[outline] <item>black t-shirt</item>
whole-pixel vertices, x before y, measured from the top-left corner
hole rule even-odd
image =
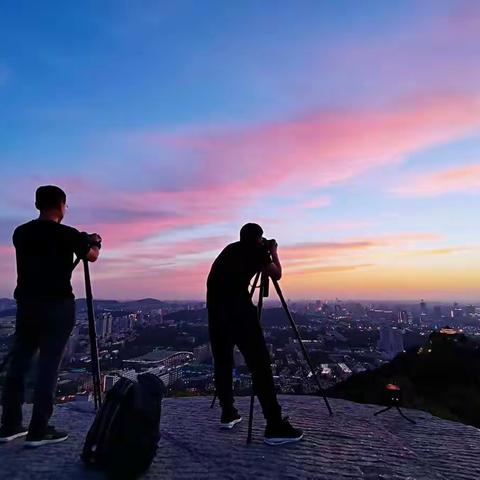
[[[73,254],[82,257],[89,251],[88,238],[74,228],[49,220],[36,219],[19,226],[14,230],[13,241],[16,250],[17,272],[17,286],[13,296],[18,300],[44,298],[48,299],[67,298],[74,298],[71,282],[71,278],[73,262]]]
[[[266,266],[271,263],[271,256],[260,246],[252,246],[246,245],[240,242],[236,242],[229,245],[221,252],[212,265],[207,281],[207,303],[218,302],[229,302],[237,300],[249,300],[249,295],[248,288],[252,277]]]

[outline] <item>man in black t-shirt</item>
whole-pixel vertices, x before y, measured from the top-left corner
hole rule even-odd
[[[2,397],[2,414],[0,432],[0,442],[7,442],[26,435],[26,446],[32,447],[64,441],[69,435],[48,425],[52,412],[58,372],[64,350],[75,322],[75,302],[71,284],[71,279],[74,255],[93,262],[98,258],[101,239],[97,234],[88,235],[61,223],[66,210],[66,194],[57,186],[41,186],[36,191],[36,206],[40,213],[38,218],[16,228],[12,238],[16,250],[17,272],[17,284],[14,294],[17,304],[16,331]],[[32,359],[38,351],[39,356],[32,417],[28,430],[22,426],[22,405],[24,401],[24,380]]]
[[[232,383],[233,354],[235,345],[239,348],[251,373],[254,391],[260,401],[267,424],[265,431],[265,443],[272,445],[295,442],[302,438],[303,432],[292,427],[286,419],[282,419],[280,406],[275,393],[270,357],[259,321],[257,309],[252,302],[248,289],[252,278],[258,271],[263,271],[275,280],[280,280],[282,269],[275,241],[269,252],[262,243],[263,230],[259,225],[250,223],[243,226],[240,232],[240,241],[228,245],[214,261],[207,282],[207,302],[210,340],[214,362],[215,386],[222,410],[221,427],[231,429],[242,420],[234,406]]]

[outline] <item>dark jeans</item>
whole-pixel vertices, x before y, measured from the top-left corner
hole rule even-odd
[[[208,304],[209,323],[209,330],[214,362],[214,370],[216,390],[222,410],[232,408],[234,401],[232,387],[233,350],[236,344],[244,357],[247,366],[252,376],[253,389],[259,400],[267,422],[277,422],[281,417],[281,409],[276,396],[271,368],[271,362],[257,314],[257,308],[250,302],[245,301],[235,304]]]
[[[25,376],[30,367],[33,356],[39,351],[37,376],[35,386],[33,411],[28,433],[43,436],[52,413],[59,366],[67,343],[75,322],[75,303],[73,299],[60,299],[58,300],[33,300],[17,302],[16,330],[4,387],[2,399],[2,425],[9,427],[16,427],[22,423],[22,405],[24,401],[24,390]]]

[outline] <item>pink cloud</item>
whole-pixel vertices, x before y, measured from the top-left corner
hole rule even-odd
[[[442,95],[423,97],[419,95],[393,107],[374,110],[330,111],[319,111],[289,121],[224,129],[182,133],[177,133],[167,138],[164,133],[157,135],[151,132],[138,137],[139,148],[145,145],[149,152],[153,144],[160,152],[164,144],[175,147],[178,155],[188,156],[194,167],[195,183],[186,172],[189,193],[182,191],[180,195],[206,194],[210,189],[219,189],[214,192],[217,203],[238,206],[243,201],[249,202],[253,198],[287,188],[294,194],[307,188],[323,187],[350,179],[371,169],[401,161],[413,152],[466,135],[480,125],[480,102],[478,98],[469,96]],[[207,194],[207,201],[212,197]],[[206,207],[212,206],[207,202]]]
[[[279,247],[279,252],[281,256],[287,263],[299,266],[307,266],[315,263],[329,261],[337,261],[339,258],[353,254],[361,254],[364,252],[376,249],[388,248],[389,249],[393,248],[400,251],[405,250],[419,243],[437,241],[442,238],[437,235],[426,232],[402,232],[395,235],[378,235],[374,237],[369,237],[346,239],[342,241],[330,242],[317,242],[301,243]]]
[[[472,164],[454,167],[435,172],[429,172],[416,176],[405,182],[400,186],[394,189],[395,193],[401,196],[414,197],[431,197],[451,193],[480,193],[480,164],[476,164]]]
[[[331,200],[330,197],[326,196],[323,196],[316,198],[302,202],[294,206],[293,208],[298,209],[315,209],[325,207],[331,204]]]
[[[480,101],[475,97],[468,96],[436,95],[438,96],[410,98],[399,104],[374,110],[318,111],[289,121],[215,129],[171,134],[149,132],[129,139],[129,147],[138,151],[138,162],[123,181],[126,187],[118,185],[122,177],[115,177],[115,185],[109,185],[108,178],[89,183],[84,179],[57,179],[59,184],[68,185],[71,206],[70,219],[85,229],[100,231],[111,246],[118,246],[165,232],[230,221],[246,208],[254,206],[258,200],[276,194],[297,196],[307,189],[324,187],[350,179],[367,171],[401,161],[413,152],[465,135],[480,125]],[[142,154],[151,157],[157,150],[159,159],[167,146],[169,152],[175,149],[175,157],[188,160],[192,167],[182,169],[171,186],[156,187],[157,178],[162,178],[162,161],[143,177]],[[91,218],[84,219],[76,212],[91,211]],[[298,211],[312,207],[313,203],[298,205]],[[327,204],[326,198],[320,196],[318,205]]]
[[[189,266],[179,265],[174,265],[156,270],[138,269],[127,268],[121,275],[110,272],[101,273],[100,264],[92,266],[92,279],[94,283],[94,293],[97,298],[138,298],[146,296],[151,296],[164,299],[183,299],[188,298],[200,299],[204,297],[206,280],[210,267],[210,262],[200,262]],[[78,296],[83,294],[82,276],[77,276],[75,283],[76,291]]]
[[[142,263],[134,259],[135,254],[145,248],[147,239],[173,232],[191,232],[196,228],[232,222],[247,208],[253,208],[258,201],[273,195],[300,197],[313,188],[317,189],[353,178],[370,170],[400,162],[413,152],[466,135],[480,125],[480,103],[476,97],[439,95],[426,98],[416,97],[393,106],[369,110],[335,111],[317,111],[289,121],[216,129],[167,135],[151,133],[134,136],[139,159],[123,182],[124,186],[117,184],[123,179],[116,176],[114,185],[107,177],[91,182],[84,179],[58,179],[58,184],[68,185],[71,208],[67,220],[83,229],[97,231],[104,237],[105,247],[118,257],[123,255],[128,263],[116,271],[125,279],[147,271],[147,259]],[[157,177],[162,178],[162,166],[160,159],[156,170],[149,169],[146,177],[142,168],[142,151],[158,150],[159,159],[166,144],[177,156],[191,163],[192,169],[182,169],[171,185],[157,186]],[[161,247],[153,246],[148,254],[155,258],[156,252],[163,262],[176,261],[173,252],[163,255]],[[311,252],[285,250],[286,257],[308,258]],[[369,239],[351,239],[346,242],[361,242],[357,248],[368,248]],[[175,283],[184,272],[173,269],[169,281]],[[307,203],[298,205],[298,212],[313,205]],[[325,254],[329,249],[321,246],[317,254]],[[320,204],[326,203],[321,194],[318,198]],[[81,216],[90,211],[88,218]]]

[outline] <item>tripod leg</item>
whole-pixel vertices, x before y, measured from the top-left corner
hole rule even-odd
[[[301,348],[304,357],[311,371],[317,385],[319,393],[321,394],[323,398],[330,415],[333,415],[333,412],[331,408],[328,400],[317,376],[309,355],[303,342],[299,331],[292,316],[284,297],[279,284],[277,280],[272,280],[276,291],[281,302],[282,306],[286,313]]]
[[[251,286],[250,297],[251,298],[253,298],[253,296],[257,287],[258,282],[260,277],[261,271],[260,271],[256,273],[255,279],[253,285]]]
[[[83,259],[85,280],[86,299],[89,327],[89,334],[91,350],[91,357],[94,400],[95,410],[100,407],[102,402],[101,398],[100,371],[100,367],[98,353],[98,349],[96,332],[95,319],[92,290],[88,263],[88,259]]]
[[[413,424],[415,424],[417,423],[413,420],[407,417],[398,406],[396,407],[400,415],[406,420]]]
[[[254,401],[255,397],[253,393],[252,392],[250,399],[249,418],[248,431],[247,440],[247,444],[250,444],[252,441],[253,420],[254,406]]]
[[[212,400],[210,407],[211,409],[214,408],[217,397],[217,396],[216,392]]]
[[[252,385],[252,392],[250,400],[249,418],[249,422],[247,438],[247,444],[250,444],[252,441],[253,419],[254,411],[254,403],[255,395],[253,389],[253,382]],[[260,289],[259,298],[258,302],[257,309],[258,322],[260,323],[262,314],[263,306],[263,295],[262,289]],[[257,284],[260,277],[261,272],[257,272],[254,283],[252,287],[251,294],[252,298]],[[262,277],[261,284],[268,280],[268,277],[264,277],[262,273]]]
[[[376,416],[385,412],[391,409],[393,407],[385,407],[385,408],[380,410],[375,413],[374,412],[374,416]]]

